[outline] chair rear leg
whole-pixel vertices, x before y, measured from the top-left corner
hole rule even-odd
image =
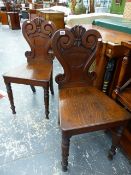
[[[117,128],[115,133],[115,131],[112,132],[112,145],[109,151],[108,156],[109,160],[113,160],[113,156],[116,154],[116,150],[120,142],[121,137],[123,133],[125,126],[121,126]]]
[[[54,95],[53,80],[53,73],[51,73],[50,84],[50,90],[52,95]]]
[[[8,95],[8,96],[10,103],[13,115],[14,114],[16,114],[14,103],[13,95],[11,85],[11,83],[5,83]]]
[[[70,142],[70,137],[65,135],[64,131],[63,133],[62,131],[62,160],[61,165],[62,163],[62,171],[66,172],[67,171],[68,163],[69,150]]]
[[[49,86],[45,88],[44,89],[44,96],[45,110],[45,114],[47,119],[49,119]]]
[[[30,86],[33,93],[36,93],[36,91],[35,87],[31,85],[32,86]]]

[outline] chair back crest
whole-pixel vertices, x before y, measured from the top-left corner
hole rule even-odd
[[[64,74],[61,74],[56,77],[56,81],[59,85],[59,88],[64,87],[79,86],[83,86],[88,84],[92,84],[95,77],[95,73],[91,73],[88,71],[95,58],[98,49],[101,42],[101,39],[99,40],[101,37],[100,33],[96,30],[91,29],[87,31],[84,27],[80,26],[76,26],[71,29],[66,29],[57,31],[54,35],[52,41],[52,48],[57,59],[58,59],[64,70]]]
[[[37,18],[36,18],[31,21],[28,20],[24,22],[22,28],[22,32],[31,49],[31,51],[26,51],[25,54],[26,58],[27,56],[27,61],[30,62],[39,60],[43,59],[47,59],[49,58],[49,54],[48,52],[51,47],[51,38],[53,34],[56,30],[56,28],[53,22],[44,20],[44,19],[39,17]]]

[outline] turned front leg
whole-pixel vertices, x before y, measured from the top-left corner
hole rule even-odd
[[[45,88],[44,89],[44,96],[45,110],[45,114],[47,119],[49,119],[49,86]]]
[[[10,103],[13,115],[14,114],[16,114],[14,103],[13,95],[11,85],[11,83],[5,83],[7,91],[8,96]]]
[[[114,155],[116,154],[116,150],[120,142],[121,137],[123,133],[125,127],[123,126],[121,126],[117,128],[115,133],[113,130],[112,139],[112,145],[110,151],[109,149],[108,157],[111,161],[112,160]]]
[[[53,80],[53,72],[51,73],[50,84],[50,90],[52,95],[54,95]]]
[[[62,167],[62,171],[65,171],[63,172],[67,171],[68,163],[69,150],[70,142],[70,137],[65,135],[64,131],[63,133],[62,131],[62,163],[61,161]]]

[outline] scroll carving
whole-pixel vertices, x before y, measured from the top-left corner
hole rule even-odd
[[[41,41],[39,43],[44,43],[44,39],[45,40],[46,45],[47,44],[49,43],[46,43],[47,39],[50,39],[55,31],[56,31],[56,27],[55,26],[51,21],[47,21],[42,18],[38,17],[31,21],[27,21],[23,24],[22,29],[23,34],[29,45],[31,49],[31,51],[26,51],[25,54],[26,58],[27,56],[28,61],[29,61],[34,58],[35,58],[36,45],[34,44],[37,44],[35,40],[37,39],[35,38],[40,38]],[[40,47],[42,47],[42,44],[41,45]],[[38,39],[37,40],[38,42]],[[43,39],[43,42],[42,41]],[[44,48],[44,45],[43,46]]]
[[[52,46],[55,54],[57,58],[63,67],[64,71],[64,75],[59,75],[56,80],[59,85],[59,87],[66,86],[70,86],[70,85],[78,83],[82,85],[85,84],[92,84],[94,79],[95,79],[96,75],[94,72],[90,73],[88,71],[95,58],[95,55],[98,49],[101,42],[97,40],[102,37],[101,36],[99,32],[95,30],[92,29],[87,31],[84,27],[80,26],[76,26],[71,29],[60,30],[55,33],[52,40]]]

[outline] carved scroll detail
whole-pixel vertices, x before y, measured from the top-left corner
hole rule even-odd
[[[98,41],[98,38],[102,38],[99,32],[95,30],[92,29],[87,31],[84,27],[80,26],[74,26],[73,28],[69,30],[70,29],[61,30],[57,31],[53,37],[52,42],[52,46],[55,54],[57,58],[62,65],[64,69],[64,75],[59,75],[56,80],[59,85],[60,86],[77,83],[84,84],[91,84],[94,79],[95,79],[96,75],[94,72],[90,73],[88,71],[90,66],[94,60],[95,59],[95,55],[98,49],[101,42],[102,41]]]
[[[33,58],[35,57],[35,48],[33,40],[33,38],[38,37],[40,37],[44,39],[45,38],[51,38],[53,34],[56,30],[56,28],[54,24],[50,21],[47,21],[40,17],[38,17],[31,21],[28,21],[28,20],[23,23],[22,30],[23,34],[29,45],[31,49],[31,51],[27,51],[26,50],[25,55],[28,59],[28,61]]]

